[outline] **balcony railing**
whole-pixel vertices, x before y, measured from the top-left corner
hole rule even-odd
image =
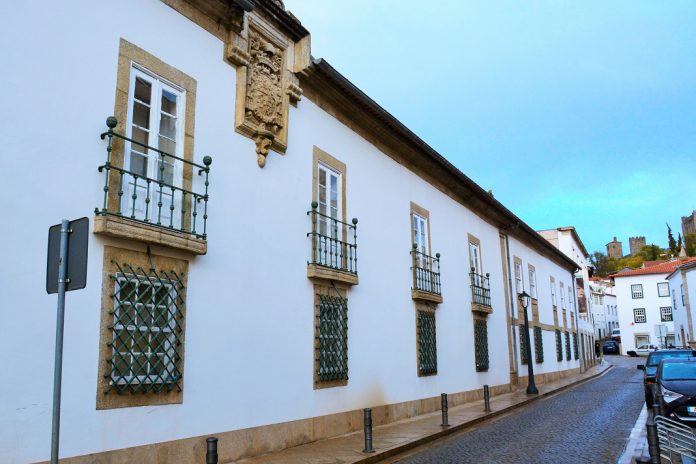
[[[106,162],[97,169],[105,174],[103,207],[94,209],[97,215],[113,215],[159,227],[179,231],[204,240],[207,238],[207,210],[210,166],[213,158],[205,156],[201,165],[139,142],[113,130],[117,124],[116,118],[110,116],[107,120],[108,130],[100,135],[101,139],[108,139]],[[194,170],[203,178],[204,190],[201,194],[183,186],[187,183],[192,184]],[[123,146],[123,162],[112,164],[112,152],[116,142]],[[148,177],[147,173],[155,171],[155,177]],[[126,159],[132,161],[126,164]]]
[[[484,276],[475,272],[475,268],[472,268],[472,272],[470,273],[472,294],[472,300],[474,304],[491,307],[490,287],[489,280],[489,272]]]
[[[310,263],[335,270],[357,275],[357,254],[356,229],[358,220],[354,217],[351,224],[336,219],[318,211],[318,204],[315,200],[311,205],[312,209],[306,213],[311,216],[312,224],[312,231],[306,235],[311,238],[312,249]]]
[[[413,285],[414,290],[441,295],[440,274],[440,254],[437,252],[434,258],[418,250],[418,245],[414,243],[411,251],[412,261]]]

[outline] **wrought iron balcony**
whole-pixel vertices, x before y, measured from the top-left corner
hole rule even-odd
[[[490,287],[489,280],[489,272],[484,276],[475,272],[475,268],[472,268],[472,272],[470,273],[472,294],[472,300],[474,304],[491,307]]]
[[[318,211],[318,204],[315,200],[311,205],[312,209],[306,213],[311,216],[312,230],[306,235],[311,238],[311,256],[309,264],[357,276],[357,245],[356,238],[357,218],[352,218],[352,225]]]
[[[424,292],[436,295],[441,295],[440,272],[440,254],[436,253],[435,258],[418,250],[418,245],[414,243],[411,252],[412,262],[413,290],[420,292]]]
[[[115,216],[166,229],[174,230],[206,241],[209,175],[212,158],[205,155],[202,165],[152,147],[114,131],[117,124],[116,118],[108,117],[106,123],[109,129],[100,135],[102,140],[108,139],[106,162],[97,169],[105,174],[103,207],[95,209],[95,214],[103,216]],[[191,190],[195,171],[203,180],[203,193]],[[117,151],[120,159],[114,162],[114,155]],[[114,150],[118,143],[118,151]]]

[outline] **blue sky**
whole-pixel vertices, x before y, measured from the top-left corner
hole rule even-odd
[[[680,217],[696,207],[696,1],[505,1],[285,0],[285,4],[312,34],[312,55],[326,59],[338,70],[484,188],[493,190],[496,197],[536,229],[575,225],[589,251],[600,250],[615,235],[624,242],[624,252],[628,253],[628,236],[645,235],[648,241],[666,247],[666,222],[680,231]]]

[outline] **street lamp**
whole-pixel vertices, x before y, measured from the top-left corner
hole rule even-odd
[[[531,345],[529,333],[529,326],[527,309],[531,301],[531,296],[524,291],[517,296],[524,311],[524,325],[526,341],[526,352],[528,372],[528,385],[526,391],[527,394],[538,394],[538,390],[534,382],[533,363],[531,356]]]

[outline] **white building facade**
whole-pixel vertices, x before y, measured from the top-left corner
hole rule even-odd
[[[590,288],[590,297],[589,299],[590,309],[594,323],[595,335],[595,339],[600,340],[610,338],[611,334],[613,330],[619,328],[618,312],[617,307],[617,299],[614,293],[614,287],[612,283],[591,279]]]
[[[589,255],[575,228],[571,226],[537,231],[539,234],[573,260],[577,265],[574,288],[567,289],[572,295],[572,304],[576,307],[579,324],[581,350],[584,355],[583,359],[586,367],[588,367],[596,362],[596,356],[594,348],[595,336],[594,322],[589,300],[590,294],[590,266]]]
[[[686,262],[682,260],[675,260],[645,268],[624,271],[612,276],[614,280],[617,299],[623,354],[636,349],[637,346],[648,344],[660,347],[677,346],[675,331],[673,301],[667,276],[676,268]],[[659,326],[665,327],[660,330]]]
[[[311,59],[309,32],[276,0],[259,0],[251,13],[234,1],[124,0],[117,5],[78,1],[62,4],[31,1],[15,4],[1,16],[3,48],[3,100],[13,113],[0,128],[5,167],[0,173],[4,192],[17,200],[15,225],[1,230],[12,266],[3,266],[0,299],[5,379],[0,386],[0,463],[45,461],[49,456],[56,296],[43,294],[47,228],[65,218],[90,217],[87,288],[67,294],[63,375],[61,463],[200,462],[208,435],[220,438],[220,460],[226,462],[360,429],[362,408],[373,407],[375,425],[437,410],[440,392],[449,392],[451,406],[479,397],[484,384],[496,395],[525,385],[526,362],[533,362],[539,384],[580,370],[575,261],[568,258],[391,116],[324,61]],[[520,349],[526,342],[517,294],[524,290],[534,297],[529,312],[532,359]]]
[[[692,261],[681,265],[667,276],[672,302],[675,329],[678,345],[696,347],[696,339],[694,329],[694,322],[696,322],[696,316],[693,311],[693,303],[696,302],[696,261]]]

